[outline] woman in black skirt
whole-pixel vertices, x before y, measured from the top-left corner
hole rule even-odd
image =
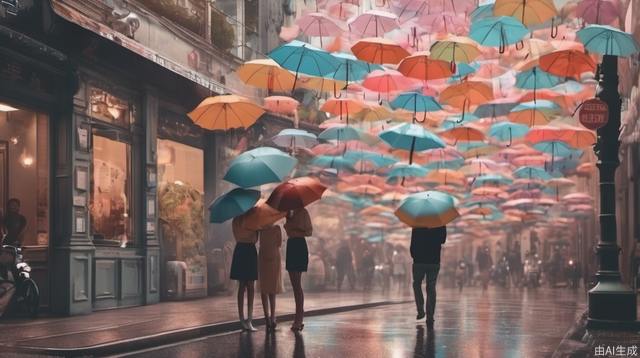
[[[255,245],[258,239],[258,232],[247,229],[243,223],[243,216],[233,218],[232,224],[232,228],[236,244],[233,254],[230,273],[230,279],[239,281],[237,297],[237,301],[239,318],[243,330],[250,331],[256,331],[252,324],[254,293],[254,284],[258,277],[258,260],[256,247]],[[244,308],[244,294],[247,290],[247,317],[245,321]]]
[[[286,249],[286,268],[288,272],[294,293],[296,309],[294,321],[290,330],[297,331],[302,330],[304,326],[303,322],[304,308],[304,296],[302,288],[301,279],[302,273],[307,271],[308,263],[308,249],[305,237],[312,235],[312,225],[308,210],[301,208],[288,212],[284,227],[288,237]]]

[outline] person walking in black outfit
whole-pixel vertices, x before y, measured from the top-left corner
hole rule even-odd
[[[436,284],[440,266],[441,249],[446,240],[446,226],[442,226],[435,228],[413,228],[412,232],[410,250],[413,261],[412,271],[413,275],[413,287],[417,311],[417,320],[427,317],[427,324],[432,327],[433,326],[436,301]],[[422,283],[426,277],[426,284],[427,298],[426,307],[422,289]]]

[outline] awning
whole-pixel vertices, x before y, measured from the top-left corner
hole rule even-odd
[[[52,8],[57,15],[67,20],[95,33],[100,36],[112,41],[145,58],[215,93],[221,94],[229,92],[224,85],[219,82],[212,79],[208,76],[191,69],[165,56],[133,39],[130,38],[106,25],[99,22],[83,14],[61,0],[51,0]]]

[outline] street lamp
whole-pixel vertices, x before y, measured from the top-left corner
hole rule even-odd
[[[622,283],[619,267],[619,258],[620,248],[617,244],[615,178],[615,172],[620,163],[619,158],[619,141],[621,118],[621,99],[618,90],[618,56],[604,55],[599,72],[600,76],[599,83],[601,90],[597,96],[609,106],[608,123],[597,130],[598,139],[594,149],[598,159],[597,165],[600,177],[600,240],[597,246],[597,252],[599,268],[596,274],[597,280],[596,286],[588,292],[588,320],[587,327],[592,328],[627,328],[635,324],[637,313],[636,294],[629,286]]]

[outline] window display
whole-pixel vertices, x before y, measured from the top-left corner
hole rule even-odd
[[[92,138],[93,144],[93,162],[91,179],[90,214],[91,231],[93,236],[94,242],[98,244],[102,243],[117,244],[121,247],[131,247],[134,243],[130,240],[131,234],[130,201],[130,145],[125,143],[94,134]]]

